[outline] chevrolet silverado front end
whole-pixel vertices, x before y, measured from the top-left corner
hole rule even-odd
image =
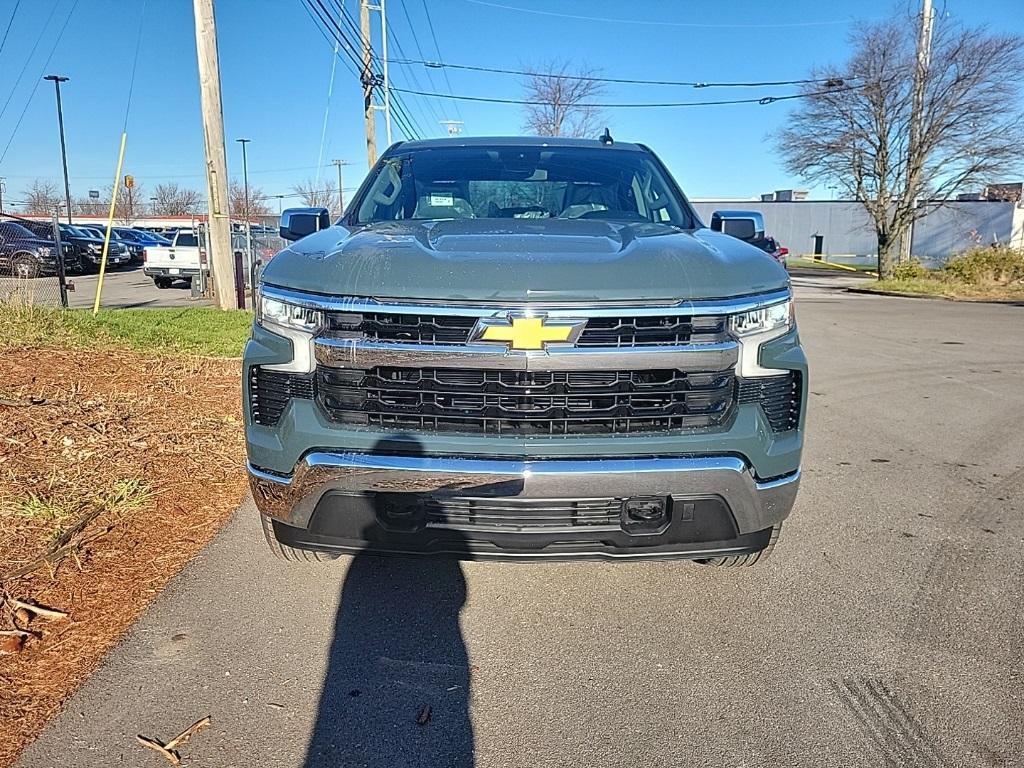
[[[281,234],[298,241],[273,258],[261,275],[259,310],[244,358],[246,429],[251,484],[268,543],[288,559],[315,559],[362,551],[502,559],[686,558],[719,565],[752,564],[770,550],[793,505],[799,483],[807,378],[786,271],[759,250],[729,235],[704,228],[664,167],[646,147],[578,140],[468,139],[403,143],[389,149],[373,169],[341,221],[331,227],[322,210],[286,211]]]

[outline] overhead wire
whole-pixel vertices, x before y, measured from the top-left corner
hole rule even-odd
[[[845,86],[815,92],[737,99],[691,102],[647,102],[625,103],[583,103],[572,105],[581,108],[601,108],[614,109],[637,108],[667,108],[755,104],[766,105],[780,101],[804,98],[846,91],[858,90],[859,86]],[[463,101],[515,105],[544,105],[549,102],[535,100],[474,96],[467,95],[419,92],[406,89],[394,89],[410,93],[442,99],[455,99]]]
[[[810,84],[831,82],[837,78],[812,78],[764,81],[722,81],[718,82],[666,80],[607,77],[592,75],[579,75],[567,73],[553,73],[463,64],[458,64],[420,59],[400,59],[390,59],[391,64],[407,66],[421,65],[429,69],[455,69],[487,73],[492,73],[522,76],[541,76],[545,78],[618,84],[691,87],[696,88],[721,87],[766,87]]]
[[[653,26],[712,29],[775,29],[826,26],[847,25],[864,19],[831,20],[800,22],[737,24],[693,22],[681,22],[636,18],[615,18],[583,15],[513,6],[488,0],[463,0],[469,3],[523,13],[587,21]]]
[[[42,76],[53,57],[58,47],[79,3],[79,0],[74,0],[63,25],[54,41],[54,43],[29,96],[7,143],[2,153],[0,153],[0,162],[3,162],[19,129],[42,79]]]
[[[439,59],[443,60],[444,57],[440,50],[437,37],[428,6],[427,0],[421,0],[425,15],[426,15],[429,30],[433,41],[435,50]],[[446,71],[442,70],[447,89],[450,95],[453,91],[451,84]],[[452,103],[456,112],[456,116],[460,121],[463,119],[459,107],[458,102],[453,100]]]
[[[25,73],[30,65],[50,23],[57,9],[56,2],[51,8],[46,20],[40,29],[37,37],[32,47],[4,104],[0,109],[0,118],[1,120],[21,83]]]
[[[12,26],[17,14],[20,4],[20,0],[16,0],[12,13],[7,25],[2,39],[0,39],[0,54],[1,56],[5,45]]]

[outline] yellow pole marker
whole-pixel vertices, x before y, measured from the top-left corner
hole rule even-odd
[[[121,174],[126,145],[127,133],[123,132],[121,137],[120,148],[111,199],[101,258],[97,287],[94,300],[93,315],[98,314],[103,284],[114,215],[120,186]]]

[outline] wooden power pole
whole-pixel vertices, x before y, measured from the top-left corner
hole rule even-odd
[[[205,143],[208,208],[206,245],[213,277],[217,303],[221,309],[234,309],[236,304],[234,266],[231,242],[228,189],[219,63],[213,0],[194,0],[195,28]]]
[[[360,28],[361,34],[363,70],[361,75],[364,97],[364,117],[366,136],[368,166],[372,169],[377,159],[375,117],[375,109],[373,101],[374,78],[372,56],[372,49],[370,27],[369,4],[368,0],[360,0]]]

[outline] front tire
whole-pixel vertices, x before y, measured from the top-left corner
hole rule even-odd
[[[271,519],[267,516],[260,514],[261,522],[266,542],[271,551],[277,559],[290,562],[326,562],[336,560],[340,557],[340,554],[296,548],[278,541],[275,535]]]
[[[773,527],[768,545],[760,551],[741,555],[718,557],[697,560],[693,561],[701,565],[721,567],[751,567],[768,559],[775,547],[782,528],[782,522]]]
[[[30,254],[23,253],[15,255],[12,261],[12,272],[16,277],[26,279],[31,279],[39,276],[41,268],[39,262]]]

